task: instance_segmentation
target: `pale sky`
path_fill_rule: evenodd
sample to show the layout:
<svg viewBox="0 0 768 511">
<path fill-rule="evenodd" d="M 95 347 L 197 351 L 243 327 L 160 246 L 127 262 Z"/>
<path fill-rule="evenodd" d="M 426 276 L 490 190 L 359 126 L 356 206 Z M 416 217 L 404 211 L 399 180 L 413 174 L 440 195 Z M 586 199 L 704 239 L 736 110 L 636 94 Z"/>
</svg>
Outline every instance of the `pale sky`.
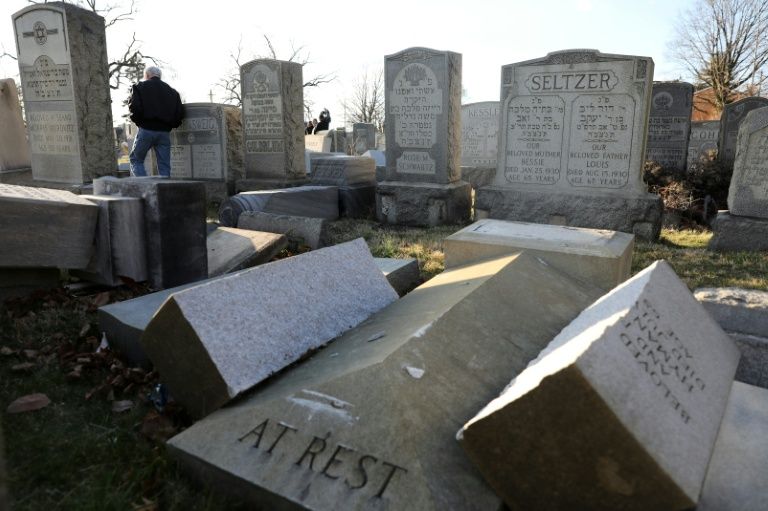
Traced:
<svg viewBox="0 0 768 511">
<path fill-rule="evenodd" d="M 269 35 L 281 58 L 288 58 L 292 45 L 305 47 L 311 62 L 304 66 L 304 79 L 322 73 L 336 74 L 334 82 L 304 91 L 313 103 L 315 118 L 324 106 L 332 111 L 332 128 L 343 126 L 344 114 L 340 101 L 351 94 L 354 83 L 367 68 L 372 73 L 383 67 L 384 56 L 416 45 L 462 53 L 464 103 L 499 100 L 500 66 L 543 56 L 552 51 L 575 48 L 591 48 L 610 53 L 650 56 L 655 62 L 654 80 L 686 78 L 684 70 L 670 58 L 668 47 L 674 33 L 674 21 L 695 0 L 410 0 L 358 1 L 290 0 L 286 1 L 226 0 L 195 2 L 188 0 L 136 0 L 137 10 L 133 20 L 120 22 L 106 31 L 110 59 L 122 53 L 134 31 L 144 52 L 166 62 L 163 79 L 179 91 L 185 102 L 208 102 L 210 90 L 216 102 L 223 100 L 223 91 L 215 86 L 219 79 L 236 69 L 229 57 L 242 37 L 243 63 L 266 51 L 263 35 Z M 25 0 L 2 0 L 3 21 L 0 37 L 1 50 L 16 54 L 11 15 L 30 4 Z M 0 78 L 19 76 L 15 60 L 0 58 Z M 113 113 L 116 124 L 125 110 L 121 105 L 127 91 L 113 91 Z M 111 5 L 129 4 L 128 0 L 109 0 L 98 4 Z"/>
</svg>

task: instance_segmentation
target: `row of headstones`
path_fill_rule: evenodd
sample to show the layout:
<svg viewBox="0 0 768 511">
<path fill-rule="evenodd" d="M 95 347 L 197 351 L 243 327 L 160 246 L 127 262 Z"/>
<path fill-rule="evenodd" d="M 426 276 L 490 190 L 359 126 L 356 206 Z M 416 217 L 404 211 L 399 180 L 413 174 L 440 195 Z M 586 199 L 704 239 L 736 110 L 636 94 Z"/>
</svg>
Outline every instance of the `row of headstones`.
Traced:
<svg viewBox="0 0 768 511">
<path fill-rule="evenodd" d="M 321 509 L 498 509 L 501 500 L 511 509 L 693 509 L 743 510 L 764 499 L 765 444 L 752 441 L 768 431 L 768 391 L 734 381 L 740 351 L 666 264 L 659 261 L 629 280 L 633 236 L 616 232 L 483 220 L 445 239 L 446 271 L 398 301 L 361 240 L 311 252 L 166 294 L 146 311 L 139 342 L 175 398 L 201 421 L 169 441 L 170 453 L 195 475 L 258 506 Z M 126 306 L 129 302 L 104 307 L 99 320 Z M 741 463 L 754 472 L 734 471 Z"/>
</svg>

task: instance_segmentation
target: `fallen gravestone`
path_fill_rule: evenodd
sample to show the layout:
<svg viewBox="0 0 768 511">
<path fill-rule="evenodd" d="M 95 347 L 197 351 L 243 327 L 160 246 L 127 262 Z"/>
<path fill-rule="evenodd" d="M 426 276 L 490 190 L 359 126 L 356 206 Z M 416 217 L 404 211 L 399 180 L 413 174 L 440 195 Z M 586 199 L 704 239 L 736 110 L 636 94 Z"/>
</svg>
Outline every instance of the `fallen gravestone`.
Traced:
<svg viewBox="0 0 768 511">
<path fill-rule="evenodd" d="M 245 212 L 262 212 L 282 215 L 301 216 L 334 220 L 339 219 L 338 188 L 334 186 L 302 186 L 291 188 L 245 192 L 234 195 L 222 203 L 219 209 L 219 221 L 223 226 L 232 227 L 237 226 L 240 215 Z"/>
<path fill-rule="evenodd" d="M 312 161 L 312 171 L 310 177 L 312 183 L 318 185 L 329 185 L 338 187 L 339 193 L 339 212 L 341 216 L 349 218 L 367 218 L 372 216 L 375 204 L 376 181 L 375 170 L 375 163 L 371 158 L 345 155 L 327 158 L 317 158 Z"/>
<path fill-rule="evenodd" d="M 126 277 L 135 282 L 143 282 L 147 280 L 147 255 L 145 234 L 143 225 L 144 221 L 143 200 L 134 197 L 83 195 L 81 197 L 94 203 L 99 207 L 94 254 L 86 268 L 74 274 L 80 278 L 105 285 L 114 286 L 122 283 L 121 277 Z"/>
<path fill-rule="evenodd" d="M 297 508 L 319 510 L 358 509 L 478 510 L 499 509 L 499 499 L 477 473 L 454 440 L 455 430 L 502 387 L 509 372 L 521 371 L 557 332 L 600 294 L 599 290 L 582 285 L 523 253 L 456 269 L 441 273 L 300 364 L 272 379 L 251 395 L 203 419 L 169 441 L 170 453 L 204 481 L 214 481 L 252 503 L 265 508 Z"/>
<path fill-rule="evenodd" d="M 113 174 L 117 167 L 115 159 L 108 64 L 104 18 L 88 10 L 62 1 L 32 5 L 12 15 L 13 23 L 31 156 L 32 175 L 35 180 L 79 184 L 86 183 L 101 175 Z"/>
<path fill-rule="evenodd" d="M 732 168 L 735 162 L 737 150 L 737 139 L 740 129 L 741 124 L 745 119 L 748 113 L 755 109 L 768 106 L 768 99 L 761 97 L 748 97 L 725 105 L 722 112 L 719 125 L 720 129 L 718 143 L 718 161 L 727 168 Z"/>
<path fill-rule="evenodd" d="M 311 175 L 312 167 L 312 163 L 316 158 L 336 157 L 345 156 L 341 153 L 321 152 L 305 151 L 305 155 L 306 173 Z"/>
<path fill-rule="evenodd" d="M 594 303 L 560 333 L 504 391 L 463 427 L 458 436 L 467 454 L 511 510 L 540 508 L 606 510 L 681 510 L 694 508 L 702 487 L 739 358 L 738 349 L 695 299 L 665 262 L 656 262 Z"/>
<path fill-rule="evenodd" d="M 202 284 L 171 295 L 152 318 L 141 339 L 141 344 L 175 398 L 196 417 L 204 416 L 271 375 L 351 328 L 396 299 L 397 295 L 375 264 L 363 239 L 354 241 L 284 259 Z"/>
<path fill-rule="evenodd" d="M 87 267 L 94 250 L 94 239 L 98 213 L 98 207 L 91 202 L 67 191 L 0 184 L 0 268 L 58 268 L 83 269 Z"/>
<path fill-rule="evenodd" d="M 693 85 L 685 82 L 656 82 L 653 84 L 648 123 L 648 133 L 646 151 L 646 160 L 655 162 L 665 168 L 682 171 L 686 169 L 687 151 L 691 127 L 691 115 L 693 103 Z"/>
<path fill-rule="evenodd" d="M 288 245 L 285 235 L 226 227 L 219 227 L 207 235 L 208 269 L 208 276 L 212 277 L 248 268 L 268 262 Z"/>
<path fill-rule="evenodd" d="M 663 205 L 658 195 L 648 193 L 642 177 L 649 106 L 654 65 L 649 57 L 603 54 L 595 50 L 568 50 L 550 53 L 546 57 L 503 66 L 501 74 L 501 116 L 498 167 L 493 185 L 479 188 L 476 197 L 476 218 L 490 218 L 623 231 L 647 239 L 657 239 L 660 233 Z"/>
<path fill-rule="evenodd" d="M 474 223 L 444 239 L 445 267 L 451 268 L 484 259 L 510 254 L 523 250 L 545 261 L 574 278 L 589 282 L 605 290 L 611 289 L 629 277 L 634 243 L 634 235 L 614 231 L 600 230 L 486 219 Z"/>
<path fill-rule="evenodd" d="M 709 159 L 713 153 L 717 154 L 717 144 L 720 124 L 719 121 L 697 121 L 691 122 L 691 129 L 688 146 L 687 167 L 689 171 L 693 166 Z"/>
<path fill-rule="evenodd" d="M 29 168 L 31 165 L 29 148 L 26 138 L 26 132 L 19 101 L 17 88 L 14 79 L 0 79 L 0 125 L 3 129 L 0 139 L 0 172 Z"/>
<path fill-rule="evenodd" d="M 200 280 L 207 277 L 206 223 L 206 201 L 204 185 L 200 182 L 185 181 L 157 178 L 123 178 L 104 177 L 94 181 L 94 193 L 98 195 L 120 195 L 126 197 L 137 197 L 143 199 L 144 211 L 144 228 L 147 251 L 147 269 L 149 281 L 153 288 L 162 289 Z"/>
<path fill-rule="evenodd" d="M 737 382 L 734 382 L 704 483 L 697 511 L 760 511 L 765 509 L 768 498 L 768 489 L 765 478 L 768 468 L 768 390 Z"/>
<path fill-rule="evenodd" d="M 237 228 L 250 230 L 283 234 L 287 237 L 291 244 L 295 246 L 307 246 L 313 250 L 325 246 L 327 237 L 327 227 L 328 221 L 322 218 L 285 215 L 279 215 L 268 213 L 247 211 L 240 214 L 237 223 Z"/>
<path fill-rule="evenodd" d="M 390 284 L 400 296 L 403 296 L 411 291 L 421 283 L 421 278 L 417 259 L 411 258 L 399 259 L 393 258 L 375 258 L 375 263 L 385 276 Z"/>
</svg>

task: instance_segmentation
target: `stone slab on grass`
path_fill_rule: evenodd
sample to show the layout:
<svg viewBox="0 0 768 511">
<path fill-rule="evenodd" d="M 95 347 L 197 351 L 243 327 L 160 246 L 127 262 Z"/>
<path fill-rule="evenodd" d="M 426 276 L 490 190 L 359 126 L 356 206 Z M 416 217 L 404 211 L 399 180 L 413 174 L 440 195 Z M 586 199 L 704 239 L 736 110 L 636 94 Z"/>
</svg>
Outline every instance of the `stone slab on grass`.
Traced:
<svg viewBox="0 0 768 511">
<path fill-rule="evenodd" d="M 288 371 L 282 373 L 251 394 L 205 418 L 169 441 L 170 452 L 203 481 L 214 482 L 253 504 L 271 509 L 282 508 L 324 510 L 355 509 L 482 510 L 499 509 L 499 499 L 464 455 L 454 438 L 456 429 L 505 385 L 508 373 L 521 371 L 559 330 L 602 293 L 597 289 L 580 283 L 523 253 L 443 272 Z"/>
<path fill-rule="evenodd" d="M 280 215 L 258 212 L 245 212 L 240 215 L 237 225 L 239 229 L 245 229 L 283 234 L 295 245 L 305 245 L 313 249 L 324 247 L 328 220 L 308 217 L 285 215 Z"/>
<path fill-rule="evenodd" d="M 247 268 L 268 262 L 283 249 L 287 246 L 287 240 L 285 236 L 279 234 L 226 227 L 220 227 L 208 234 L 207 241 L 209 278 Z"/>
<path fill-rule="evenodd" d="M 465 451 L 510 509 L 681 510 L 696 506 L 740 356 L 737 347 L 700 305 L 666 263 L 658 261 L 595 302 L 558 334 L 537 359 L 458 433 Z"/>
<path fill-rule="evenodd" d="M 711 224 L 713 235 L 708 245 L 709 250 L 725 252 L 740 251 L 768 251 L 768 220 L 755 218 L 732 215 L 727 211 L 720 211 Z"/>
<path fill-rule="evenodd" d="M 735 341 L 742 355 L 738 367 L 735 378 L 737 381 L 764 388 L 768 388 L 768 337 L 763 337 L 754 335 L 738 333 L 729 333 L 730 337 Z"/>
<path fill-rule="evenodd" d="M 376 265 L 384 274 L 392 287 L 402 296 L 414 289 L 421 283 L 418 261 L 413 258 L 398 259 L 394 258 L 375 258 Z"/>
<path fill-rule="evenodd" d="M 142 346 L 177 400 L 195 416 L 203 416 L 315 349 L 327 343 L 396 299 L 397 295 L 375 264 L 364 239 L 356 240 L 260 266 L 172 294 L 152 318 L 141 339 Z"/>
<path fill-rule="evenodd" d="M 241 214 L 248 211 L 295 216 L 300 216 L 335 220 L 339 218 L 338 197 L 338 188 L 334 186 L 298 186 L 300 187 L 243 192 L 231 197 L 222 203 L 219 210 L 219 219 L 222 226 L 235 227 Z"/>
<path fill-rule="evenodd" d="M 754 335 L 768 337 L 768 292 L 764 291 L 730 287 L 732 288 L 702 288 L 695 290 L 694 295 L 697 299 L 725 331 L 732 332 L 737 332 Z"/>
</svg>

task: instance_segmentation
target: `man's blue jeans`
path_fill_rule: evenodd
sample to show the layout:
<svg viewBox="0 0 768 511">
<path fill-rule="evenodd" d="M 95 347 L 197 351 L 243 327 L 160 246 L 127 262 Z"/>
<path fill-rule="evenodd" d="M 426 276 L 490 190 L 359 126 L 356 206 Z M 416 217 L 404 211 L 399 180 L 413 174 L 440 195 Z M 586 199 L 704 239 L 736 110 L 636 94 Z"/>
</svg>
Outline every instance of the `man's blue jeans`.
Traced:
<svg viewBox="0 0 768 511">
<path fill-rule="evenodd" d="M 144 163 L 147 153 L 154 146 L 159 174 L 163 177 L 170 177 L 170 132 L 147 130 L 149 129 L 139 128 L 129 156 L 132 176 L 142 177 L 147 175 Z"/>
</svg>

